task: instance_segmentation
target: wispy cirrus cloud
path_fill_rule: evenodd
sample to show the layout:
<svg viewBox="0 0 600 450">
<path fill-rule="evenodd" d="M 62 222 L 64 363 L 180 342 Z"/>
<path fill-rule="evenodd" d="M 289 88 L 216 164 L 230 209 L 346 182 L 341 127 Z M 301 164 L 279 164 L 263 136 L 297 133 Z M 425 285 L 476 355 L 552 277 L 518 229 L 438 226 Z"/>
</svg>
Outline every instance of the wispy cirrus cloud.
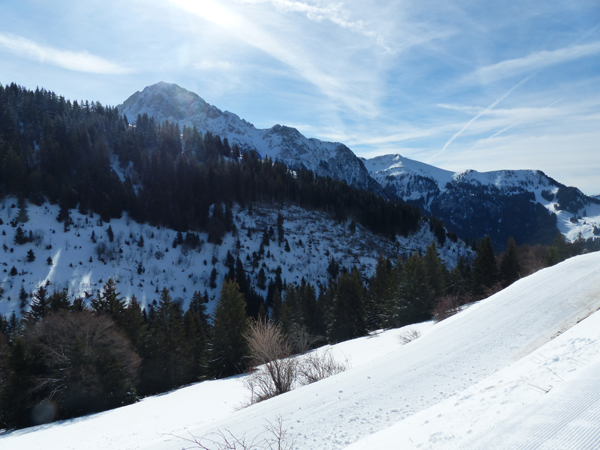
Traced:
<svg viewBox="0 0 600 450">
<path fill-rule="evenodd" d="M 49 64 L 69 70 L 81 72 L 116 75 L 131 73 L 132 70 L 90 53 L 86 51 L 76 52 L 58 49 L 47 46 L 41 45 L 33 41 L 17 35 L 0 32 L 0 50 L 7 51 L 23 58 Z"/>
<path fill-rule="evenodd" d="M 383 35 L 368 28 L 363 20 L 351 20 L 349 13 L 343 9 L 343 4 L 328 4 L 325 6 L 319 6 L 300 1 L 288 0 L 240 0 L 244 3 L 256 4 L 257 3 L 270 3 L 278 10 L 282 12 L 296 12 L 305 14 L 308 19 L 313 21 L 320 22 L 325 20 L 341 27 L 374 39 L 378 45 L 390 52 L 390 48 L 386 46 L 386 41 Z"/>
<path fill-rule="evenodd" d="M 600 53 L 600 42 L 593 42 L 595 43 L 575 45 L 550 51 L 540 51 L 532 53 L 524 57 L 507 60 L 477 69 L 472 76 L 489 82 L 538 70 L 554 65 L 568 62 Z"/>
</svg>

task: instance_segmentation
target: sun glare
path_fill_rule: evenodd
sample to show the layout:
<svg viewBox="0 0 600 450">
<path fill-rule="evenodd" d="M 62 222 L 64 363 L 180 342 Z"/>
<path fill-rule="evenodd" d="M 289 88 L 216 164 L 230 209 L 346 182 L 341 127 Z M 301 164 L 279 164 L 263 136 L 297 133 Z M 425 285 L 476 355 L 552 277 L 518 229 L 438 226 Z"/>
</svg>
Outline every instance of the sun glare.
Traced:
<svg viewBox="0 0 600 450">
<path fill-rule="evenodd" d="M 171 2 L 188 11 L 196 15 L 219 25 L 225 28 L 231 28 L 238 27 L 241 23 L 241 19 L 236 15 L 232 13 L 226 8 L 222 6 L 217 2 L 212 0 L 204 0 L 200 2 L 193 0 L 171 0 Z"/>
</svg>

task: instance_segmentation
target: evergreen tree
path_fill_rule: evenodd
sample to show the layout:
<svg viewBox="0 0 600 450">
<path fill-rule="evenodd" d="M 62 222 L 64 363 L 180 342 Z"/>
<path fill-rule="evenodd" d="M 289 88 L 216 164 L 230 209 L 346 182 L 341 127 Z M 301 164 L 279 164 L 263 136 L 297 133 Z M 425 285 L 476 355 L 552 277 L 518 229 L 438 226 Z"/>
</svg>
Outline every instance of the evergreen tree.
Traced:
<svg viewBox="0 0 600 450">
<path fill-rule="evenodd" d="M 507 244 L 507 248 L 505 253 L 501 258 L 499 274 L 503 288 L 506 287 L 518 280 L 520 277 L 520 266 L 517 254 L 516 245 L 514 239 L 510 237 Z"/>
<path fill-rule="evenodd" d="M 330 342 L 335 343 L 362 336 L 366 333 L 366 328 L 363 304 L 363 286 L 357 269 L 354 266 L 351 272 L 342 272 L 339 278 L 331 312 L 331 319 L 328 330 L 328 338 Z"/>
<path fill-rule="evenodd" d="M 474 286 L 476 294 L 480 296 L 483 295 L 486 290 L 491 288 L 496 283 L 498 278 L 496 261 L 491 238 L 489 235 L 482 240 L 477 252 L 476 258 L 474 262 L 473 270 Z"/>
<path fill-rule="evenodd" d="M 30 311 L 26 315 L 26 320 L 29 322 L 36 322 L 44 318 L 50 311 L 50 304 L 47 291 L 45 287 L 41 286 L 38 290 L 34 292 L 31 303 L 30 307 Z"/>
<path fill-rule="evenodd" d="M 209 318 L 206 312 L 206 308 L 203 297 L 199 292 L 195 292 L 192 297 L 189 307 L 184 316 L 185 334 L 188 352 L 187 360 L 188 368 L 188 376 L 190 381 L 197 381 L 203 378 L 207 375 L 208 367 L 208 344 L 210 329 Z"/>
<path fill-rule="evenodd" d="M 384 322 L 386 304 L 391 301 L 394 293 L 392 275 L 392 266 L 390 260 L 380 255 L 377 262 L 375 273 L 369 282 L 369 288 L 365 300 L 365 317 L 368 330 L 375 330 L 381 328 Z"/>
<path fill-rule="evenodd" d="M 442 297 L 446 292 L 447 277 L 448 273 L 440 258 L 435 245 L 435 241 L 427 247 L 426 253 L 423 259 L 428 275 L 429 280 L 429 284 L 433 291 L 434 300 L 435 299 Z"/>
<path fill-rule="evenodd" d="M 430 319 L 433 308 L 434 292 L 430 284 L 430 278 L 425 264 L 423 260 L 417 253 L 413 253 L 409 258 L 403 268 L 399 293 L 399 308 L 396 326 L 402 326 L 407 324 L 421 322 Z"/>
<path fill-rule="evenodd" d="M 103 287 L 102 291 L 98 293 L 96 298 L 92 299 L 91 306 L 94 311 L 98 313 L 105 313 L 111 316 L 118 325 L 122 325 L 122 314 L 125 308 L 125 300 L 118 291 L 115 283 L 112 278 L 109 278 Z"/>
<path fill-rule="evenodd" d="M 213 324 L 209 366 L 214 376 L 221 377 L 232 375 L 243 371 L 243 359 L 247 352 L 244 336 L 248 326 L 246 315 L 246 303 L 237 283 L 233 281 L 227 281 L 222 285 L 221 296 L 216 306 L 213 318 Z"/>
</svg>

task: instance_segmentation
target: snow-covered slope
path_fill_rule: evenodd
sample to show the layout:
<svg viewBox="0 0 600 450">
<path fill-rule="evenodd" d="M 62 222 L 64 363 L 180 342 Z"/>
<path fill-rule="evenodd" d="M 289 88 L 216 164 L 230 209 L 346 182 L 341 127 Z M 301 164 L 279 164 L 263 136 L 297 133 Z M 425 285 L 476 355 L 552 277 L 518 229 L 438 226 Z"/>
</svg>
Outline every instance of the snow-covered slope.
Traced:
<svg viewBox="0 0 600 450">
<path fill-rule="evenodd" d="M 378 256 L 382 254 L 394 259 L 418 251 L 423 252 L 435 238 L 425 223 L 418 232 L 406 238 L 397 235 L 396 242 L 373 234 L 359 225 L 351 232 L 347 223 L 338 223 L 323 213 L 307 211 L 297 207 L 287 206 L 280 209 L 255 207 L 250 211 L 234 207 L 234 220 L 238 234 L 226 233 L 222 246 L 205 243 L 195 250 L 180 244 L 174 249 L 175 231 L 134 222 L 126 216 L 103 224 L 97 216 L 85 216 L 72 209 L 71 217 L 74 222 L 66 232 L 63 224 L 56 221 L 59 211 L 58 205 L 28 205 L 28 222 L 18 224 L 27 234 L 32 233 L 35 241 L 17 246 L 14 241 L 18 211 L 16 199 L 5 198 L 0 203 L 0 256 L 0 314 L 7 316 L 14 311 L 19 314 L 19 294 L 22 286 L 28 295 L 42 284 L 48 284 L 50 291 L 66 288 L 72 295 L 87 298 L 95 296 L 109 277 L 116 281 L 119 290 L 127 299 L 135 294 L 143 306 L 156 299 L 163 288 L 168 288 L 173 299 L 182 299 L 184 308 L 195 291 L 208 292 L 210 298 L 216 298 L 228 269 L 224 265 L 229 250 L 235 259 L 239 256 L 252 282 L 264 297 L 267 291 L 256 286 L 260 267 L 264 267 L 268 279 L 273 279 L 275 270 L 280 266 L 282 279 L 292 284 L 299 283 L 303 277 L 314 285 L 326 286 L 328 282 L 327 268 L 331 257 L 345 267 L 356 266 L 365 278 L 373 274 Z M 276 228 L 278 212 L 284 217 L 283 229 L 290 248 L 289 252 L 273 238 L 264 249 L 265 255 L 253 266 L 254 255 L 259 253 L 263 232 L 270 227 Z M 439 252 L 448 267 L 453 267 L 460 256 L 471 257 L 472 251 L 461 241 L 454 243 L 449 238 Z M 214 267 L 218 273 L 214 288 L 210 288 L 210 275 Z M 36 259 L 30 263 L 27 259 L 27 253 L 32 250 Z M 115 239 L 110 243 L 107 231 L 110 225 Z M 199 239 L 207 241 L 207 233 L 199 233 Z M 209 302 L 209 313 L 215 302 Z M 18 275 L 10 275 L 13 267 Z"/>
<path fill-rule="evenodd" d="M 255 150 L 264 157 L 281 160 L 293 168 L 305 167 L 320 175 L 346 181 L 350 184 L 363 189 L 376 191 L 380 187 L 370 177 L 361 160 L 347 147 L 341 143 L 328 142 L 306 138 L 297 129 L 280 125 L 276 125 L 269 129 L 257 129 L 250 123 L 227 111 L 223 112 L 214 106 L 210 105 L 197 95 L 174 84 L 160 82 L 134 94 L 118 107 L 120 112 L 128 117 L 131 122 L 135 121 L 138 115 L 147 114 L 160 123 L 166 120 L 190 127 L 194 126 L 203 133 L 210 132 L 228 139 L 230 144 L 238 144 L 242 149 Z"/>
<path fill-rule="evenodd" d="M 343 343 L 332 348 L 337 357 L 348 357 L 352 365 L 349 371 L 240 410 L 249 395 L 243 388 L 244 376 L 202 383 L 116 410 L 69 421 L 14 432 L 0 437 L 0 447 L 24 449 L 139 449 L 172 450 L 194 446 L 181 438 L 199 437 L 219 438 L 213 433 L 218 430 L 251 440 L 279 416 L 295 449 L 385 449 L 389 448 L 468 449 L 514 448 L 519 449 L 567 449 L 592 450 L 600 447 L 600 377 L 600 293 L 600 252 L 573 258 L 521 280 L 505 290 L 440 323 L 419 325 L 420 337 L 404 346 L 398 338 L 405 330 L 395 330 Z"/>
<path fill-rule="evenodd" d="M 397 155 L 387 155 L 363 160 L 372 177 L 379 182 L 386 193 L 393 198 L 399 198 L 417 205 L 426 213 L 443 219 L 449 229 L 454 228 L 460 237 L 479 237 L 490 234 L 498 251 L 503 250 L 508 238 L 512 235 L 518 243 L 549 243 L 559 231 L 572 241 L 580 235 L 586 239 L 595 236 L 594 232 L 600 225 L 600 202 L 585 195 L 575 188 L 568 188 L 539 171 L 527 170 L 504 170 L 481 173 L 473 170 L 454 173 Z"/>
</svg>

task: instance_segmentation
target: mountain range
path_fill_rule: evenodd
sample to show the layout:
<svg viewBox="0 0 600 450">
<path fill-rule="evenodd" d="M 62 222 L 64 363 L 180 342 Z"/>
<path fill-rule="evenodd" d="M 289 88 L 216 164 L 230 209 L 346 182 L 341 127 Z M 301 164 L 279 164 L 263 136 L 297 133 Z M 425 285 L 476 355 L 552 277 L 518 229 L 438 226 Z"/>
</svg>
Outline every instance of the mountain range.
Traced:
<svg viewBox="0 0 600 450">
<path fill-rule="evenodd" d="M 462 238 L 479 238 L 489 233 L 497 250 L 503 249 L 509 237 L 513 237 L 518 244 L 549 244 L 560 231 L 571 241 L 580 236 L 588 238 L 598 233 L 600 221 L 600 200 L 585 195 L 576 188 L 565 186 L 540 171 L 526 170 L 503 170 L 483 173 L 472 170 L 452 172 L 406 158 L 398 154 L 380 156 L 369 159 L 359 158 L 343 143 L 322 141 L 314 138 L 307 138 L 296 129 L 282 125 L 276 125 L 268 129 L 260 129 L 230 112 L 220 110 L 193 93 L 174 84 L 160 82 L 130 96 L 118 109 L 133 122 L 141 115 L 146 114 L 160 123 L 170 121 L 186 127 L 194 126 L 202 133 L 209 132 L 228 139 L 229 145 L 237 144 L 241 149 L 257 151 L 262 157 L 280 160 L 292 168 L 307 168 L 320 175 L 344 181 L 351 185 L 416 205 L 426 214 L 442 219 L 449 230 L 453 230 Z"/>
</svg>

